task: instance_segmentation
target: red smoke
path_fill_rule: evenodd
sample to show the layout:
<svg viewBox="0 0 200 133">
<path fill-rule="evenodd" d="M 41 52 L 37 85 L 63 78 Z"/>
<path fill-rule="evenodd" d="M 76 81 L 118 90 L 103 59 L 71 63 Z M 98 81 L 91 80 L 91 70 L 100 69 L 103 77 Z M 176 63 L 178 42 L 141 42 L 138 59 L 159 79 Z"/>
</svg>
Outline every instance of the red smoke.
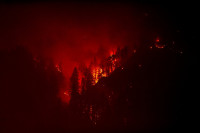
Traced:
<svg viewBox="0 0 200 133">
<path fill-rule="evenodd" d="M 128 5 L 112 4 L 103 5 L 101 4 L 54 4 L 37 3 L 39 4 L 9 5 L 2 5 L 0 14 L 2 20 L 0 23 L 3 27 L 0 32 L 1 37 L 0 42 L 2 44 L 0 48 L 9 48 L 16 45 L 22 45 L 28 48 L 33 54 L 43 56 L 47 58 L 53 58 L 54 64 L 61 64 L 62 70 L 67 79 L 70 77 L 74 67 L 81 63 L 86 63 L 87 66 L 94 57 L 101 58 L 108 55 L 119 46 L 128 45 L 138 45 L 138 40 L 141 28 L 139 24 L 141 18 L 137 16 L 138 12 Z"/>
</svg>

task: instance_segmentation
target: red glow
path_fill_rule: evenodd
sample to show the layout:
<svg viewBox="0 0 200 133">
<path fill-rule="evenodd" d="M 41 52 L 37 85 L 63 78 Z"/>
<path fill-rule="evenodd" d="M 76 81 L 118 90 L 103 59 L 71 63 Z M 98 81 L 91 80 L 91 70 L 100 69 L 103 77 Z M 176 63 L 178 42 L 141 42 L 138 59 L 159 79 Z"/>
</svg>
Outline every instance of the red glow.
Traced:
<svg viewBox="0 0 200 133">
<path fill-rule="evenodd" d="M 166 46 L 165 45 L 161 43 L 159 38 L 156 39 L 155 47 L 161 49 L 162 49 Z M 153 48 L 151 47 L 150 47 L 151 49 Z"/>
<path fill-rule="evenodd" d="M 157 37 L 156 42 L 160 42 L 160 39 L 158 38 Z"/>
<path fill-rule="evenodd" d="M 162 49 L 166 46 L 164 45 L 162 45 L 156 44 L 155 45 L 156 48 Z"/>
<path fill-rule="evenodd" d="M 114 52 L 115 51 L 111 50 L 109 55 L 112 56 L 114 55 Z"/>
</svg>

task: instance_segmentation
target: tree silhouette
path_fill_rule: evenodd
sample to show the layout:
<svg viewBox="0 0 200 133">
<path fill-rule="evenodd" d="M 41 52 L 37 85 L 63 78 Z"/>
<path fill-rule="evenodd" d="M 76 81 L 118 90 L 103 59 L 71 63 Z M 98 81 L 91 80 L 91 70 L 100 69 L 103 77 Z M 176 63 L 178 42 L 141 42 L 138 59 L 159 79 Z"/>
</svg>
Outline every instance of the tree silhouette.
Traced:
<svg viewBox="0 0 200 133">
<path fill-rule="evenodd" d="M 89 89 L 92 87 L 93 81 L 93 77 L 91 71 L 91 67 L 89 67 L 86 71 L 86 88 Z"/>
<path fill-rule="evenodd" d="M 73 71 L 72 75 L 70 79 L 71 87 L 71 95 L 72 97 L 78 95 L 79 95 L 79 91 L 78 93 L 79 88 L 78 75 L 78 71 L 76 67 L 75 67 Z"/>
<path fill-rule="evenodd" d="M 2 65 L 0 67 L 0 103 L 1 107 L 0 114 L 0 132 L 3 133 L 19 132 L 23 133 L 28 132 L 38 132 L 47 130 L 51 130 L 57 127 L 57 121 L 62 122 L 62 112 L 59 111 L 60 101 L 57 95 L 59 91 L 60 84 L 63 80 L 60 72 L 58 75 L 54 65 L 48 65 L 41 57 L 36 60 L 32 54 L 24 47 L 19 46 L 8 51 L 0 51 L 0 57 Z M 44 126 L 45 124 L 48 128 L 48 129 Z M 8 128 L 12 126 L 14 128 Z"/>
<path fill-rule="evenodd" d="M 84 95 L 86 91 L 86 81 L 84 77 L 83 77 L 81 81 L 81 91 L 82 95 Z"/>
</svg>

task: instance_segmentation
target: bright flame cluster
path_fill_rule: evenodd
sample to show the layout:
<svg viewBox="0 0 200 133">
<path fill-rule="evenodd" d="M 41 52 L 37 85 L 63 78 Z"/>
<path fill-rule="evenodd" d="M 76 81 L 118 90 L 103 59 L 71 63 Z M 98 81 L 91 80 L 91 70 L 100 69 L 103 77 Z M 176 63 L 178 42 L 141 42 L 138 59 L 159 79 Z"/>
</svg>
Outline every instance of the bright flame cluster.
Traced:
<svg viewBox="0 0 200 133">
<path fill-rule="evenodd" d="M 106 77 L 115 70 L 117 66 L 116 63 L 118 60 L 118 59 L 113 57 L 113 53 L 111 56 L 110 54 L 109 66 L 104 67 L 106 68 L 101 68 L 101 67 L 97 65 L 98 66 L 94 66 L 93 65 L 92 70 L 93 82 L 94 80 L 93 85 L 94 85 L 98 82 L 100 78 L 105 77 Z"/>
</svg>

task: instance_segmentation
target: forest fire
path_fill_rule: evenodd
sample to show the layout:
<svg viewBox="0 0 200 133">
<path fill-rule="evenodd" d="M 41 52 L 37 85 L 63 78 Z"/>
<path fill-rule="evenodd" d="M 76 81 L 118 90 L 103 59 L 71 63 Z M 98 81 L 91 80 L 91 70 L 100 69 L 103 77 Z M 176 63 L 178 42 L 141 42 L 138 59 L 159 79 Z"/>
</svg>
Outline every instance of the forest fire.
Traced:
<svg viewBox="0 0 200 133">
<path fill-rule="evenodd" d="M 103 69 L 95 68 L 94 68 L 92 73 L 94 80 L 93 86 L 94 85 L 98 82 L 99 78 L 100 70 L 101 70 Z"/>
<path fill-rule="evenodd" d="M 77 70 L 78 76 L 77 74 L 78 85 L 77 92 L 80 95 L 85 91 L 87 90 L 86 84 L 87 80 L 90 80 L 92 86 L 95 86 L 101 78 L 105 78 L 112 74 L 113 70 L 114 72 L 116 68 L 121 68 L 121 70 L 124 70 L 124 67 L 121 67 L 123 62 L 132 54 L 136 54 L 136 49 L 131 50 L 129 50 L 133 52 L 129 55 L 128 50 L 127 52 L 127 47 L 123 47 L 125 48 L 119 48 L 115 50 L 112 49 L 109 53 L 109 56 L 106 57 L 101 59 L 98 59 L 98 62 L 96 57 L 91 61 L 89 66 L 88 67 L 84 65 L 79 67 L 79 70 Z M 165 47 L 166 46 L 161 43 L 159 38 L 157 38 L 154 43 L 156 45 L 153 45 L 157 48 L 161 49 Z M 66 90 L 63 94 L 67 96 L 68 99 L 72 98 L 71 97 L 71 88 L 69 88 L 67 92 Z M 60 72 L 61 72 L 61 67 L 60 65 L 56 65 L 56 69 Z M 142 64 L 138 64 L 138 66 L 141 70 L 142 67 Z M 152 47 L 154 46 L 150 46 L 150 49 L 154 48 Z M 89 76 L 90 74 L 91 76 L 91 77 Z M 64 99 L 63 101 L 65 101 Z"/>
<path fill-rule="evenodd" d="M 117 64 L 119 60 L 119 58 L 117 58 L 116 53 L 115 55 L 113 50 L 111 53 L 110 51 L 110 56 L 105 59 L 102 60 L 100 64 L 97 63 L 95 58 L 94 62 L 90 65 L 92 75 L 93 77 L 93 85 L 94 85 L 98 82 L 100 78 L 109 76 L 109 75 L 116 69 L 114 68 L 119 67 L 119 63 L 117 67 Z"/>
<path fill-rule="evenodd" d="M 183 32 L 184 25 L 176 25 L 170 26 L 180 13 L 176 14 L 172 11 L 172 17 L 166 13 L 171 10 L 157 6 L 123 3 L 69 3 L 55 2 L 33 3 L 27 4 L 0 4 L 1 27 L 0 34 L 0 108 L 0 132 L 5 133 L 9 133 L 18 132 L 23 133 L 50 132 L 65 133 L 69 132 L 73 133 L 80 132 L 137 132 L 150 131 L 167 132 L 166 128 L 183 127 L 184 123 L 179 114 L 182 106 L 179 93 L 184 89 L 188 72 L 186 71 L 188 67 L 185 61 L 188 52 L 184 45 L 187 41 L 181 40 L 182 34 L 191 32 Z M 180 24 L 185 21 L 177 21 L 176 24 Z M 168 18 L 173 19 L 168 22 Z"/>
</svg>

